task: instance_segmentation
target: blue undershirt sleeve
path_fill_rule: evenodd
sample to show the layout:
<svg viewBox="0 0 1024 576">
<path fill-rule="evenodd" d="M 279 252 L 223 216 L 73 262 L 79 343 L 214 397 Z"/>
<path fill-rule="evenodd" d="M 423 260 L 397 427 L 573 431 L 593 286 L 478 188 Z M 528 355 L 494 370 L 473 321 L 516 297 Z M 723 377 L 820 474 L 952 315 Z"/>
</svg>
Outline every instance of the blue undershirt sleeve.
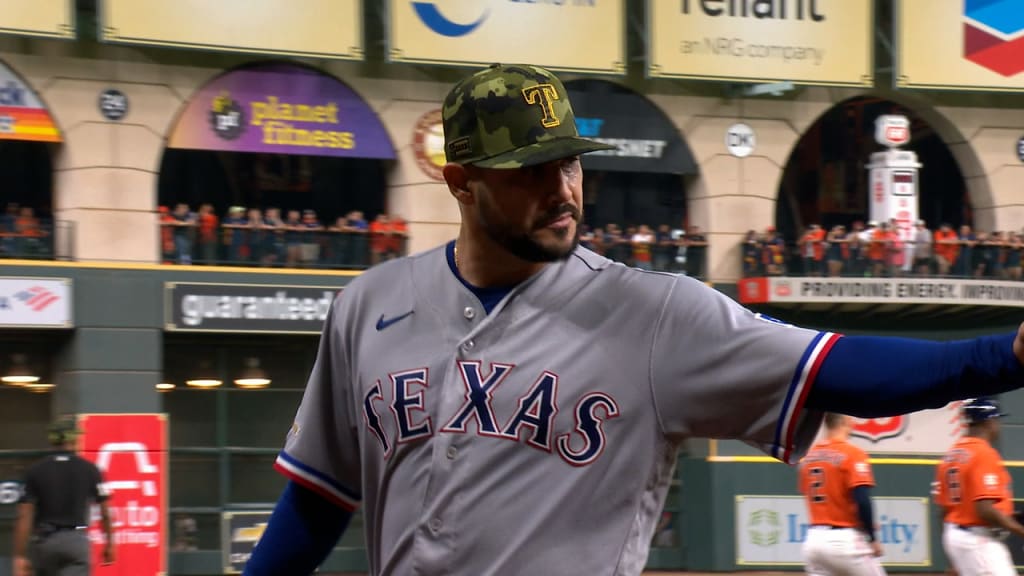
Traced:
<svg viewBox="0 0 1024 576">
<path fill-rule="evenodd" d="M 874 541 L 875 537 L 874 523 L 872 505 L 869 486 L 858 486 L 853 489 L 853 495 L 857 510 L 859 520 L 861 524 L 861 528 L 865 533 L 869 541 Z"/>
<path fill-rule="evenodd" d="M 806 401 L 807 408 L 866 418 L 898 415 L 931 408 L 939 408 L 955 400 L 1002 393 L 1024 386 L 1024 368 L 1013 353 L 1012 346 L 1016 333 L 945 342 L 892 337 L 846 336 L 838 339 L 824 360 Z"/>
<path fill-rule="evenodd" d="M 314 492 L 290 481 L 286 486 L 261 537 L 243 571 L 243 576 L 307 575 L 312 573 L 326 558 L 343 533 L 353 514 L 336 505 Z"/>
</svg>

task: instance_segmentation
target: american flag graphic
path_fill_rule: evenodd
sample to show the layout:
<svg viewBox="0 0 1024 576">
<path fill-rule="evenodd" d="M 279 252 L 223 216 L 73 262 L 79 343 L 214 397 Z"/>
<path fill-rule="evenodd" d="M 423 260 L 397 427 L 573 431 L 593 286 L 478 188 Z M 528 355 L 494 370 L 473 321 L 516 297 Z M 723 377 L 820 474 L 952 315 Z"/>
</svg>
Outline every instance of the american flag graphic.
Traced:
<svg viewBox="0 0 1024 576">
<path fill-rule="evenodd" d="M 34 286 L 14 294 L 14 298 L 22 302 L 37 312 L 39 312 L 60 299 L 60 296 L 40 286 Z"/>
</svg>

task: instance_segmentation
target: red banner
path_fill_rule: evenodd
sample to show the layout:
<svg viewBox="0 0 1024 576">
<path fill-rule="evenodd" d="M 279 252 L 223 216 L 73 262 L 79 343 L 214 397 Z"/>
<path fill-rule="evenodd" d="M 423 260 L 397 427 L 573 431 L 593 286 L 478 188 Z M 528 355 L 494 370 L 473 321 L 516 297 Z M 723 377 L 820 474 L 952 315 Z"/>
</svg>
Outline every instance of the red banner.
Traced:
<svg viewBox="0 0 1024 576">
<path fill-rule="evenodd" d="M 167 506 L 167 437 L 166 414 L 85 414 L 79 416 L 79 425 L 83 433 L 78 446 L 82 456 L 96 464 L 103 474 L 105 483 L 111 493 L 109 504 L 114 534 L 116 562 L 108 566 L 99 565 L 105 540 L 97 511 L 93 515 L 88 529 L 94 552 L 94 576 L 161 576 L 166 574 Z"/>
</svg>

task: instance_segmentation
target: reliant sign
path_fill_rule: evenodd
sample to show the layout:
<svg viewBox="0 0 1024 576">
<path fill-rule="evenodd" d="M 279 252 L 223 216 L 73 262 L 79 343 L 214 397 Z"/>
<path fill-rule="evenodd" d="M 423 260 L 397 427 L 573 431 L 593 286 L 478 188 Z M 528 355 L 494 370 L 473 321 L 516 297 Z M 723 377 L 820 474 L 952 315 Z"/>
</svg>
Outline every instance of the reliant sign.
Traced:
<svg viewBox="0 0 1024 576">
<path fill-rule="evenodd" d="M 872 55 L 872 0 L 648 0 L 649 60 L 649 76 L 763 82 L 784 81 L 807 84 L 871 86 L 873 82 Z"/>
</svg>

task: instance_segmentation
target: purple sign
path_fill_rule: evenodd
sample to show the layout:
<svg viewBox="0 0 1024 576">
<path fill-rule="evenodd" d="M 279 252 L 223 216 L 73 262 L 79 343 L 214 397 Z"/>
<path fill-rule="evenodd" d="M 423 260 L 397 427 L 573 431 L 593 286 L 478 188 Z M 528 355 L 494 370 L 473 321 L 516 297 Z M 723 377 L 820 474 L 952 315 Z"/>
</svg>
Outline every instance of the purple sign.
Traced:
<svg viewBox="0 0 1024 576">
<path fill-rule="evenodd" d="M 224 73 L 208 83 L 190 100 L 171 133 L 167 147 L 206 150 L 389 159 L 395 159 L 395 152 L 389 136 L 376 114 L 365 101 L 350 88 L 334 78 L 311 69 L 285 64 L 271 64 L 248 67 Z"/>
</svg>

